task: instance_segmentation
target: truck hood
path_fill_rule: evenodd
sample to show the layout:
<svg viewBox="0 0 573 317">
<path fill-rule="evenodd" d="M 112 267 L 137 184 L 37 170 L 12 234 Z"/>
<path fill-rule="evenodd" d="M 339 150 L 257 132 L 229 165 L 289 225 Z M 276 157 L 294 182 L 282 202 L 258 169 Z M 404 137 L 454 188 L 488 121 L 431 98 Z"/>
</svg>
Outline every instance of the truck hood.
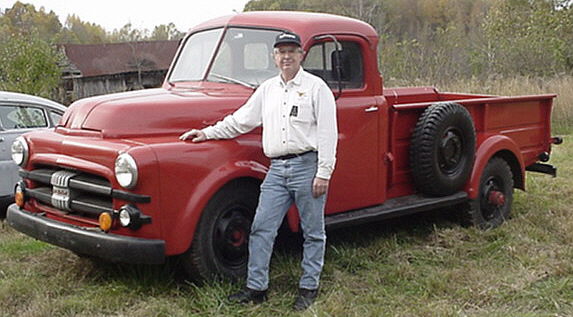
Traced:
<svg viewBox="0 0 573 317">
<path fill-rule="evenodd" d="M 111 138 L 141 137 L 148 135 L 161 136 L 181 133 L 192 128 L 201 128 L 214 123 L 231 113 L 244 103 L 253 91 L 249 89 L 232 85 L 219 84 L 208 86 L 204 85 L 184 88 L 178 87 L 152 89 L 94 97 L 80 100 L 72 104 L 64 115 L 61 122 L 66 129 L 80 129 L 100 132 L 102 137 Z"/>
</svg>

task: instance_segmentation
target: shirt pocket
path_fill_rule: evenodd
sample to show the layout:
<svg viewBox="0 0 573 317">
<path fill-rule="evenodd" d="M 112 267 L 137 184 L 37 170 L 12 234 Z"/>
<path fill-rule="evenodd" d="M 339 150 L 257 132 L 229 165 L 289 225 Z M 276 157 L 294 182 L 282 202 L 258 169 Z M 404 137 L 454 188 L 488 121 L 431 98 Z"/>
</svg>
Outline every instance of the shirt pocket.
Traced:
<svg viewBox="0 0 573 317">
<path fill-rule="evenodd" d="M 313 121 L 314 116 L 313 112 L 312 101 L 308 94 L 299 95 L 295 99 L 293 106 L 291 108 L 291 115 L 290 117 L 293 123 L 300 123 L 307 124 Z"/>
</svg>

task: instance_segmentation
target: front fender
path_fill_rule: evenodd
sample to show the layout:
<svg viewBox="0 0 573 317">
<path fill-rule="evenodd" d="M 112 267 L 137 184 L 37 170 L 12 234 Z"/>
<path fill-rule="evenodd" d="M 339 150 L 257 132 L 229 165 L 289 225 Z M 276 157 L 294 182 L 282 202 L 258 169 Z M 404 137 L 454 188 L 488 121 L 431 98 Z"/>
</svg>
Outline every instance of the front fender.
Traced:
<svg viewBox="0 0 573 317">
<path fill-rule="evenodd" d="M 471 175 L 465 189 L 470 199 L 476 199 L 479 192 L 480 179 L 483 171 L 490 159 L 498 153 L 503 152 L 510 152 L 514 158 L 518 166 L 513 166 L 512 169 L 517 167 L 520 171 L 520 175 L 514 175 L 514 177 L 520 177 L 521 184 L 524 184 L 525 170 L 524 162 L 518 146 L 511 138 L 503 135 L 493 135 L 488 137 L 482 142 L 480 143 L 476 153 L 476 157 Z"/>
<path fill-rule="evenodd" d="M 180 254 L 186 251 L 192 243 L 195 232 L 203 211 L 209 200 L 224 186 L 235 179 L 246 178 L 262 180 L 267 172 L 268 161 L 263 154 L 259 142 L 252 138 L 245 136 L 232 140 L 209 141 L 198 144 L 187 142 L 180 142 L 160 145 L 154 147 L 160 164 L 160 185 L 161 191 L 163 230 L 166 243 L 166 254 L 171 255 Z"/>
</svg>

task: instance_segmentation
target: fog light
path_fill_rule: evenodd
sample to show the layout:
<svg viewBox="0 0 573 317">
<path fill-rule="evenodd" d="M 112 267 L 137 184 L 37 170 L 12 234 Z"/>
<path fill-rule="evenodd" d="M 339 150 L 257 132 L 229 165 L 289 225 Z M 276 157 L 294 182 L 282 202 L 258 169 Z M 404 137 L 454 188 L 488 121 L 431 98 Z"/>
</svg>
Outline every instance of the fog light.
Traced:
<svg viewBox="0 0 573 317">
<path fill-rule="evenodd" d="M 16 185 L 15 190 L 15 202 L 18 207 L 22 208 L 24 207 L 25 199 L 25 186 L 23 182 L 20 182 Z"/>
<path fill-rule="evenodd" d="M 101 213 L 99 217 L 99 228 L 106 232 L 110 230 L 112 226 L 112 221 L 113 221 L 112 217 L 110 213 L 104 212 L 105 213 Z"/>
<path fill-rule="evenodd" d="M 127 227 L 134 230 L 140 228 L 142 223 L 141 218 L 141 214 L 139 210 L 135 207 L 131 205 L 126 205 L 120 208 L 119 215 L 120 222 L 123 227 Z"/>
</svg>

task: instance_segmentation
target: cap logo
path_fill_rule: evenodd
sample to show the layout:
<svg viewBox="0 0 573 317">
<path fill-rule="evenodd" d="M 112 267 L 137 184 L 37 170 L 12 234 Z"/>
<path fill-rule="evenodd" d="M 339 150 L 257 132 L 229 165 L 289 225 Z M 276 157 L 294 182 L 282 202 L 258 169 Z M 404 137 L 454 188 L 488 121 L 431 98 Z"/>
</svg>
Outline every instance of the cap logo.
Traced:
<svg viewBox="0 0 573 317">
<path fill-rule="evenodd" d="M 287 38 L 290 38 L 295 39 L 296 37 L 294 35 L 290 34 L 282 33 L 284 34 L 281 34 L 279 38 L 281 39 L 289 37 Z"/>
</svg>

